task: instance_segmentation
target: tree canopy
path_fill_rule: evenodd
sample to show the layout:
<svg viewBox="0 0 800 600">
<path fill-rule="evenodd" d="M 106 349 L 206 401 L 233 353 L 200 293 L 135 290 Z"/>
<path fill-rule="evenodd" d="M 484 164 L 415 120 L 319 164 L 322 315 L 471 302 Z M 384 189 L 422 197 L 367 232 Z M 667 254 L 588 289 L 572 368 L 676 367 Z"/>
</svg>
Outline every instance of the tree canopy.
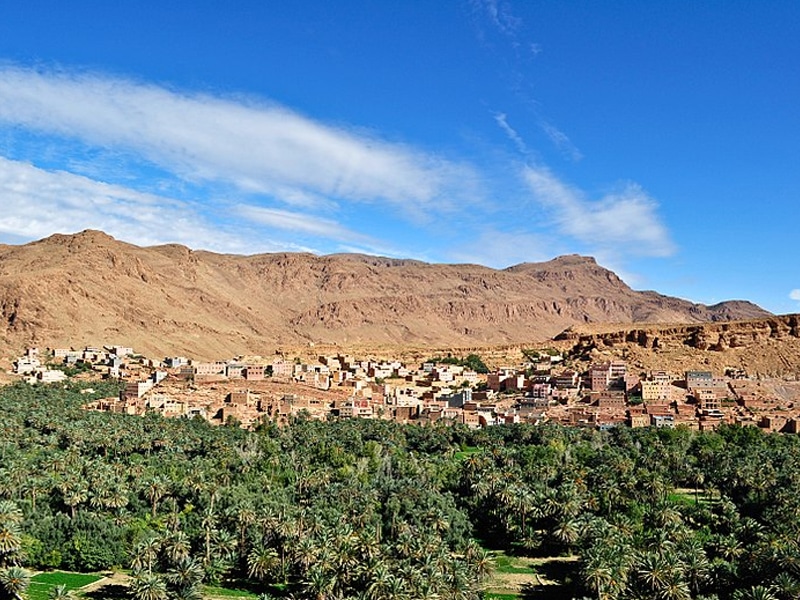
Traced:
<svg viewBox="0 0 800 600">
<path fill-rule="evenodd" d="M 313 421 L 300 418 L 283 428 L 268 424 L 254 432 L 192 420 L 86 412 L 82 407 L 88 400 L 117 393 L 113 384 L 93 384 L 90 393 L 79 385 L 29 386 L 21 384 L 0 389 L 0 598 L 25 596 L 27 568 L 89 570 L 123 567 L 132 569 L 131 595 L 138 600 L 198 597 L 200 584 L 237 580 L 263 593 L 300 598 L 480 598 L 482 581 L 492 569 L 486 548 L 529 555 L 577 555 L 579 559 L 568 594 L 605 599 L 666 598 L 797 598 L 800 583 L 800 441 L 796 436 L 767 435 L 755 429 L 728 427 L 704 434 L 683 429 L 618 429 L 602 432 L 553 426 L 509 425 L 473 431 L 461 426 L 417 426 L 374 420 Z"/>
</svg>

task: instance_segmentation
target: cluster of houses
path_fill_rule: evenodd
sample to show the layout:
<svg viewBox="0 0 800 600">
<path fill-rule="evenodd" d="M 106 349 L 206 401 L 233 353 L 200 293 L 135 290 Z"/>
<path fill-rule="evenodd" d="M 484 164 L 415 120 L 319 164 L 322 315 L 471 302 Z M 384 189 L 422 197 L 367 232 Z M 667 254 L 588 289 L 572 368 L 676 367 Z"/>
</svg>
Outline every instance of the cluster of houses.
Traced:
<svg viewBox="0 0 800 600">
<path fill-rule="evenodd" d="M 48 364 L 42 362 L 38 348 L 28 348 L 25 354 L 17 359 L 14 364 L 14 373 L 20 375 L 29 383 L 57 383 L 67 379 L 67 375 L 64 370 L 53 368 Z"/>
<path fill-rule="evenodd" d="M 372 418 L 424 424 L 440 421 L 478 427 L 521 422 L 557 422 L 565 425 L 605 429 L 618 426 L 688 427 L 699 430 L 713 429 L 724 423 L 759 426 L 770 430 L 798 433 L 800 414 L 793 399 L 777 395 L 760 380 L 749 379 L 745 373 L 730 370 L 722 377 L 707 371 L 632 373 L 624 361 L 612 360 L 594 363 L 583 371 L 562 367 L 562 357 L 556 353 L 535 355 L 521 365 L 480 373 L 450 361 L 430 361 L 412 367 L 398 360 L 363 360 L 344 354 L 321 356 L 311 362 L 284 358 L 240 357 L 228 361 L 200 362 L 184 357 L 169 357 L 158 361 L 135 355 L 132 348 L 111 346 L 98 348 L 47 350 L 44 362 L 38 350 L 33 347 L 15 362 L 15 371 L 33 382 L 58 382 L 66 376 L 62 367 L 70 367 L 126 382 L 119 397 L 98 400 L 86 408 L 135 415 L 153 412 L 172 417 L 199 417 L 214 423 L 234 423 L 250 428 L 266 420 L 281 423 L 302 414 L 310 418 Z"/>
</svg>

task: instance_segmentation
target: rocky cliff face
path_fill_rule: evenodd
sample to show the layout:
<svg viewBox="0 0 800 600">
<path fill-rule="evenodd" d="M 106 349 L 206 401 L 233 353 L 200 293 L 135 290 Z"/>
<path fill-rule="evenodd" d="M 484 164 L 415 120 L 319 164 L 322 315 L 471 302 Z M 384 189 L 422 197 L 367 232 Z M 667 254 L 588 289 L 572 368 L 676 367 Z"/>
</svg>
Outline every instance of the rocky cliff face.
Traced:
<svg viewBox="0 0 800 600">
<path fill-rule="evenodd" d="M 666 346 L 678 344 L 701 350 L 722 351 L 734 348 L 755 348 L 771 340 L 785 340 L 789 338 L 800 338 L 800 315 L 792 314 L 754 320 L 663 326 L 633 327 L 609 332 L 591 333 L 582 333 L 574 328 L 569 328 L 555 337 L 556 341 L 574 341 L 577 349 L 584 348 L 611 347 L 621 344 L 633 343 L 645 348 L 656 349 Z"/>
<path fill-rule="evenodd" d="M 56 235 L 24 246 L 0 246 L 0 345 L 16 348 L 32 343 L 44 345 L 123 343 L 154 354 L 181 353 L 210 358 L 245 352 L 264 352 L 277 346 L 314 343 L 464 346 L 535 342 L 552 336 L 570 325 L 592 323 L 678 322 L 687 323 L 769 316 L 767 312 L 748 302 L 725 303 L 709 307 L 654 293 L 633 291 L 613 273 L 590 258 L 572 255 L 537 264 L 526 263 L 500 271 L 476 265 L 449 265 L 357 255 L 268 254 L 251 256 L 222 255 L 171 245 L 143 248 L 120 242 L 100 232 L 88 231 L 73 235 Z"/>
<path fill-rule="evenodd" d="M 743 369 L 750 374 L 800 378 L 800 315 L 792 314 L 758 319 L 661 326 L 654 324 L 594 332 L 581 331 L 580 327 L 569 328 L 555 337 L 557 341 L 565 342 L 573 356 L 593 360 L 604 353 L 634 359 L 640 367 L 681 371 L 693 368 L 713 369 L 718 373 L 729 367 Z"/>
</svg>

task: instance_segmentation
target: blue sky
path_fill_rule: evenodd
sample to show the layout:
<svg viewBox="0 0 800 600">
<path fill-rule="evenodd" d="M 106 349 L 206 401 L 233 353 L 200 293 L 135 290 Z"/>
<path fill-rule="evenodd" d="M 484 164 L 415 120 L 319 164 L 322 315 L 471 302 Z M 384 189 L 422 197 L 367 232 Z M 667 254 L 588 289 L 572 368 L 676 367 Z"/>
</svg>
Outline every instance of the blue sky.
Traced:
<svg viewBox="0 0 800 600">
<path fill-rule="evenodd" d="M 800 272 L 796 253 L 800 182 L 800 2 L 555 2 L 486 0 L 318 2 L 207 1 L 67 2 L 27 1 L 0 5 L 0 243 L 20 243 L 57 233 L 99 228 L 122 240 L 145 245 L 174 242 L 221 252 L 248 253 L 280 251 L 362 252 L 437 262 L 472 262 L 500 268 L 568 253 L 591 254 L 633 286 L 708 303 L 734 298 L 749 299 L 776 313 L 800 312 Z"/>
</svg>

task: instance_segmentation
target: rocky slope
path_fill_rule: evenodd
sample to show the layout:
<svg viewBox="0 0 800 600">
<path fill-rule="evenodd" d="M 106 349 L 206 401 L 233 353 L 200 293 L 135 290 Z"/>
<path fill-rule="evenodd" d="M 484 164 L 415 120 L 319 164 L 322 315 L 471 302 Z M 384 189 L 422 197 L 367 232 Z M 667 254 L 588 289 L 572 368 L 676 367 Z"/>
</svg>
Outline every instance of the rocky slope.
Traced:
<svg viewBox="0 0 800 600">
<path fill-rule="evenodd" d="M 679 372 L 690 368 L 709 368 L 720 373 L 726 368 L 744 369 L 749 374 L 800 378 L 800 315 L 792 314 L 750 320 L 662 326 L 651 324 L 605 330 L 595 327 L 573 326 L 555 337 L 555 341 L 564 342 L 573 356 L 594 359 L 603 354 L 626 357 L 646 368 L 671 369 Z"/>
<path fill-rule="evenodd" d="M 572 255 L 537 264 L 525 263 L 501 271 L 475 265 L 444 265 L 357 255 L 268 254 L 249 256 L 223 255 L 171 245 L 142 248 L 116 240 L 100 232 L 87 231 L 73 235 L 57 235 L 22 246 L 0 246 L 0 345 L 15 349 L 30 343 L 44 346 L 110 343 L 126 344 L 152 354 L 181 353 L 210 358 L 245 352 L 266 352 L 276 347 L 310 343 L 466 346 L 531 342 L 545 339 L 572 325 L 591 323 L 691 323 L 770 316 L 767 312 L 748 302 L 729 302 L 707 307 L 652 292 L 637 292 L 590 258 Z"/>
</svg>

